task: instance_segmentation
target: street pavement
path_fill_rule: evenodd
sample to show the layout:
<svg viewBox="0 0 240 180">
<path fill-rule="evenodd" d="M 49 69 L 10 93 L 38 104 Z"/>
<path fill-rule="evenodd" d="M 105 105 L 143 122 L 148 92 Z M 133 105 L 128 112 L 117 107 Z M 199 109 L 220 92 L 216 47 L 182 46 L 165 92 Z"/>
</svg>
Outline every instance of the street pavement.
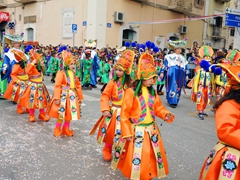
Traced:
<svg viewBox="0 0 240 180">
<path fill-rule="evenodd" d="M 28 114 L 24 114 L 20 115 L 16 113 L 16 106 L 9 101 L 0 98 L 0 180 L 33 180 L 37 179 L 48 180 L 117 180 L 127 179 L 118 171 L 113 171 L 110 167 L 110 163 L 103 160 L 102 155 L 102 147 L 97 144 L 96 139 L 96 133 L 93 137 L 88 135 L 97 120 L 101 115 L 99 102 L 100 96 L 100 84 L 97 89 L 90 90 L 83 90 L 84 97 L 81 120 L 71 122 L 71 128 L 74 129 L 74 137 L 67 137 L 57 138 L 53 136 L 53 132 L 55 125 L 55 119 L 51 119 L 48 123 L 38 120 L 34 123 L 28 122 Z M 210 115 L 203 121 L 197 119 L 196 105 L 190 99 L 190 90 L 186 88 L 186 94 L 182 94 L 180 102 L 177 108 L 173 109 L 167 105 L 165 96 L 161 96 L 162 102 L 168 110 L 175 114 L 175 121 L 171 124 L 163 123 L 160 129 L 168 159 L 170 174 L 163 180 L 197 180 L 203 163 L 205 159 L 217 141 L 215 127 L 214 114 L 210 111 L 211 106 L 207 107 L 206 113 Z M 45 76 L 45 84 L 52 96 L 54 85 L 50 81 L 50 76 Z M 162 119 L 156 118 L 158 126 L 162 123 Z M 36 110 L 35 115 L 37 119 L 38 112 Z"/>
</svg>

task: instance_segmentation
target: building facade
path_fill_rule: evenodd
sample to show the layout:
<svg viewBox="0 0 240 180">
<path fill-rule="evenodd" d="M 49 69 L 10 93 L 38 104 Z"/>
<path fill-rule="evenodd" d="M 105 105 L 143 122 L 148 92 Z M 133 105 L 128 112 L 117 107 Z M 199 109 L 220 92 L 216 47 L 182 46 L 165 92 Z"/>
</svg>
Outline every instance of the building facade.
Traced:
<svg viewBox="0 0 240 180">
<path fill-rule="evenodd" d="M 225 15 L 221 16 L 208 19 L 204 21 L 204 26 L 203 43 L 210 46 L 215 50 L 223 48 L 229 49 L 233 41 L 233 35 L 232 28 L 225 26 Z M 228 0 L 205 0 L 205 15 L 216 14 L 225 14 L 227 6 L 228 7 L 234 6 L 233 5 L 234 1 Z"/>
<path fill-rule="evenodd" d="M 9 13 L 11 21 L 16 23 L 15 29 L 15 33 L 25 32 L 25 41 L 37 41 L 41 44 L 46 45 L 50 44 L 55 45 L 60 43 L 79 46 L 84 44 L 84 39 L 97 39 L 98 44 L 98 48 L 111 46 L 110 47 L 122 46 L 127 41 L 131 42 L 136 41 L 142 43 L 148 40 L 154 41 L 156 45 L 162 48 L 167 47 L 167 39 L 179 39 L 188 38 L 188 48 L 192 46 L 193 42 L 197 42 L 200 46 L 204 43 L 210 43 L 206 37 L 203 42 L 204 26 L 204 20 L 191 21 L 181 20 L 174 22 L 169 22 L 166 20 L 181 19 L 192 17 L 204 16 L 206 12 L 204 1 L 198 0 L 0 0 L 0 7 L 2 12 Z M 0 31 L 9 31 L 6 20 L 0 23 Z M 72 24 L 77 24 L 77 30 L 73 35 L 72 30 Z M 156 23 L 160 20 L 165 20 L 165 23 Z M 209 7 L 209 14 L 211 7 Z M 207 38 L 209 33 L 207 32 Z"/>
</svg>

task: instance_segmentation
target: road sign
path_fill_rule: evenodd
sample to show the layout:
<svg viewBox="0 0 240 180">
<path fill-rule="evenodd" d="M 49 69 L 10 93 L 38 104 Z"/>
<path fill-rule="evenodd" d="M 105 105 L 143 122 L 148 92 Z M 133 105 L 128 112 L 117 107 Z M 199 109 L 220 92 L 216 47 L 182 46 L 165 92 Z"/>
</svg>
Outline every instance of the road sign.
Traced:
<svg viewBox="0 0 240 180">
<path fill-rule="evenodd" d="M 226 13 L 231 14 L 233 14 L 240 15 L 240 10 L 236 9 L 226 8 Z"/>
<path fill-rule="evenodd" d="M 226 21 L 225 24 L 226 26 L 235 27 L 240 27 L 240 21 Z"/>
<path fill-rule="evenodd" d="M 77 32 L 77 24 L 72 24 L 72 31 L 73 33 Z"/>
<path fill-rule="evenodd" d="M 107 27 L 110 28 L 111 28 L 111 23 L 107 23 Z"/>
<path fill-rule="evenodd" d="M 226 8 L 226 17 L 225 24 L 226 26 L 235 27 L 240 27 L 240 10 L 234 9 Z"/>
<path fill-rule="evenodd" d="M 87 26 L 87 21 L 83 21 L 82 26 Z"/>
</svg>

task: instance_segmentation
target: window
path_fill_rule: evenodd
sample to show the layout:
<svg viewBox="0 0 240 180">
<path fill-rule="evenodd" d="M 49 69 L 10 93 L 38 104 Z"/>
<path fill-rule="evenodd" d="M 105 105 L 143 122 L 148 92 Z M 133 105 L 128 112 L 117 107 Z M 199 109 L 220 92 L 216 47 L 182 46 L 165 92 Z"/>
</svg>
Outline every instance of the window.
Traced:
<svg viewBox="0 0 240 180">
<path fill-rule="evenodd" d="M 234 36 L 235 32 L 235 29 L 230 29 L 230 36 Z"/>
<path fill-rule="evenodd" d="M 194 0 L 194 6 L 197 8 L 201 8 L 202 9 L 204 5 L 204 0 Z"/>
<path fill-rule="evenodd" d="M 216 21 L 215 27 L 222 27 L 223 17 L 218 17 L 214 18 Z"/>
</svg>

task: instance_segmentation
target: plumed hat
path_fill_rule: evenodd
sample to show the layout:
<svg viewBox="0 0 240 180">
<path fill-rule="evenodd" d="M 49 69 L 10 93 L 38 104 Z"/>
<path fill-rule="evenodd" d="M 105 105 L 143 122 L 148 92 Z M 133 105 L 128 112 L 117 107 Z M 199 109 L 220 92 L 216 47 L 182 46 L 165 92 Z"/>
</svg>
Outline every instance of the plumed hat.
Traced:
<svg viewBox="0 0 240 180">
<path fill-rule="evenodd" d="M 135 55 L 135 53 L 131 50 L 125 50 L 114 66 L 114 68 L 119 67 L 123 69 L 126 73 L 127 74 L 129 75 L 131 72 L 134 59 Z"/>
</svg>

